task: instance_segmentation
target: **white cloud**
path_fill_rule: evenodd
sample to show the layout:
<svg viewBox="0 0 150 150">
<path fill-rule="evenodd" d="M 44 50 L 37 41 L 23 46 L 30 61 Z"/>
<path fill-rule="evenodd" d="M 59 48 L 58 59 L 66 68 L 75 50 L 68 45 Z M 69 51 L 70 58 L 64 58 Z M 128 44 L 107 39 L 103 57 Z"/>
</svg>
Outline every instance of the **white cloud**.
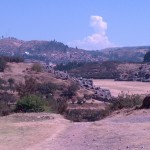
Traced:
<svg viewBox="0 0 150 150">
<path fill-rule="evenodd" d="M 107 23 L 102 20 L 104 19 L 100 16 L 91 16 L 91 20 L 90 25 L 94 28 L 96 32 L 100 34 L 105 35 L 105 33 L 107 29 Z"/>
<path fill-rule="evenodd" d="M 83 49 L 92 50 L 98 50 L 103 48 L 110 47 L 114 46 L 114 44 L 110 42 L 106 34 L 107 28 L 107 24 L 103 19 L 101 16 L 91 16 L 90 19 L 90 26 L 93 28 L 95 32 L 93 34 L 88 36 L 81 40 L 76 40 L 72 42 L 67 43 L 71 46 L 75 46 L 74 47 L 76 46 Z"/>
</svg>

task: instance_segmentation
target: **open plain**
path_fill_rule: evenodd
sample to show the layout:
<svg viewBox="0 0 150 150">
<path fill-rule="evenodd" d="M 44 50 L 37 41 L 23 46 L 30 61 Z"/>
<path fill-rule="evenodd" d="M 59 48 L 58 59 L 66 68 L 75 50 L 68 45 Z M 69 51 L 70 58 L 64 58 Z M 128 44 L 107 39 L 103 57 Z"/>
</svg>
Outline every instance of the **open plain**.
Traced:
<svg viewBox="0 0 150 150">
<path fill-rule="evenodd" d="M 93 81 L 95 86 L 98 86 L 102 88 L 106 88 L 109 89 L 112 95 L 112 96 L 116 96 L 120 93 L 123 92 L 129 94 L 150 94 L 150 82 L 145 82 L 129 81 L 116 81 L 109 79 L 104 80 L 102 79 L 96 79 L 94 80 Z"/>
</svg>

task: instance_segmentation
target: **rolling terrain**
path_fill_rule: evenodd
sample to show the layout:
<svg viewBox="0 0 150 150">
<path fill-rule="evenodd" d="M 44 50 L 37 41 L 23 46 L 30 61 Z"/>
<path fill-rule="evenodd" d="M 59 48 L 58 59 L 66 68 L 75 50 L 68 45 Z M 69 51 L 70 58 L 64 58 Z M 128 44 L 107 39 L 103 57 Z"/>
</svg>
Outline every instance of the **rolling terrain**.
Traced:
<svg viewBox="0 0 150 150">
<path fill-rule="evenodd" d="M 60 42 L 54 41 L 56 40 L 50 41 L 40 41 L 36 40 L 28 41 L 19 40 L 15 38 L 10 37 L 8 38 L 4 38 L 0 39 L 0 54 L 3 55 L 7 55 L 11 56 L 14 55 L 18 55 L 24 57 L 25 59 L 34 60 L 48 61 L 59 64 L 62 63 L 66 63 L 75 61 L 80 62 L 87 62 L 116 61 L 141 62 L 142 62 L 144 56 L 146 52 L 150 50 L 150 46 L 146 46 L 128 47 L 108 48 L 103 50 L 89 51 L 77 48 L 72 48 Z"/>
</svg>

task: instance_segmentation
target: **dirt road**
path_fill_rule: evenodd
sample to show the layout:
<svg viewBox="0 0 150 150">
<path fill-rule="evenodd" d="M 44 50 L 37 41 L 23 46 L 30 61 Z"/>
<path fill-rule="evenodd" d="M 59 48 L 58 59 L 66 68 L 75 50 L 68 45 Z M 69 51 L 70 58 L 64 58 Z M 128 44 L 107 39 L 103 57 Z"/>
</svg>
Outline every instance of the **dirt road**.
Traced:
<svg viewBox="0 0 150 150">
<path fill-rule="evenodd" d="M 138 110 L 140 111 L 117 112 L 111 116 L 103 120 L 94 122 L 88 122 L 74 123 L 64 119 L 61 115 L 47 114 L 31 114 L 26 117 L 26 114 L 22 114 L 22 117 L 13 115 L 6 117 L 0 118 L 0 149 L 5 150 L 15 149 L 16 150 L 126 150 L 124 149 L 133 150 L 142 150 L 140 149 L 149 150 L 150 148 L 150 110 Z"/>
</svg>

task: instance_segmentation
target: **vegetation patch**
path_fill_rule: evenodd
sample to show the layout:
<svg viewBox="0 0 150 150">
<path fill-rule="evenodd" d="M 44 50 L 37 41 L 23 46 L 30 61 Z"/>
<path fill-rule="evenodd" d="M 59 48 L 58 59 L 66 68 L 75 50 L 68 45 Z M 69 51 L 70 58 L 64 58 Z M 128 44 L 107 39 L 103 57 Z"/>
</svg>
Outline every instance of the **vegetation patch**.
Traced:
<svg viewBox="0 0 150 150">
<path fill-rule="evenodd" d="M 42 65 L 38 63 L 34 63 L 31 68 L 32 71 L 38 72 L 42 72 Z"/>
<path fill-rule="evenodd" d="M 107 111 L 103 109 L 95 109 L 97 108 L 93 109 L 89 109 L 89 108 L 84 109 L 80 109 L 76 108 L 77 109 L 67 109 L 65 114 L 66 118 L 72 121 L 77 122 L 89 122 L 98 120 L 102 119 L 108 115 Z"/>
<path fill-rule="evenodd" d="M 14 96 L 13 95 L 6 92 L 2 92 L 4 93 L 0 93 L 0 116 L 2 116 L 9 115 L 13 110 L 12 106 L 11 108 L 11 102 L 12 104 L 16 101 Z"/>
<path fill-rule="evenodd" d="M 140 106 L 141 105 L 143 101 L 143 97 L 140 95 L 136 94 L 128 95 L 130 94 L 121 93 L 119 96 L 112 101 L 112 104 L 110 108 L 112 111 L 125 108 L 132 108 L 138 106 Z"/>
<path fill-rule="evenodd" d="M 3 72 L 6 67 L 6 60 L 5 62 L 4 58 L 0 57 L 0 72 Z"/>
<path fill-rule="evenodd" d="M 150 62 L 150 51 L 149 51 L 145 54 L 144 58 L 144 62 Z"/>
<path fill-rule="evenodd" d="M 44 107 L 45 103 L 43 99 L 42 101 L 42 98 L 38 96 L 34 95 L 30 95 L 23 97 L 17 102 L 15 111 L 18 112 L 40 112 L 44 111 Z"/>
<path fill-rule="evenodd" d="M 102 79 L 116 79 L 114 78 L 118 77 L 119 73 L 117 69 L 117 67 L 119 63 L 115 62 L 107 61 L 105 62 L 85 62 L 80 63 L 72 62 L 67 64 L 63 64 L 57 65 L 56 69 L 61 70 L 68 71 L 68 73 L 74 76 L 79 77 L 87 78 Z"/>
</svg>

